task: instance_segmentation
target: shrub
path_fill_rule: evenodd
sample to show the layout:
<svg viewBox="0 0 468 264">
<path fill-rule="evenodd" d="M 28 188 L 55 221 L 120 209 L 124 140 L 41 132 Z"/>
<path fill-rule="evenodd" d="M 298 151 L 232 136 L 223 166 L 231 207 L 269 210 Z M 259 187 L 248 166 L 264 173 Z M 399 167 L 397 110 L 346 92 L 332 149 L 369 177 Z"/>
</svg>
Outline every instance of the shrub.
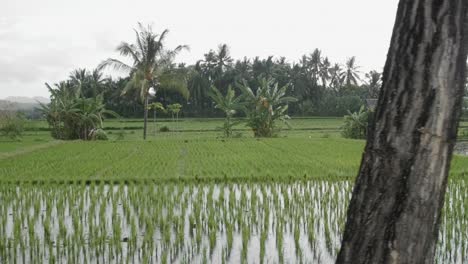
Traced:
<svg viewBox="0 0 468 264">
<path fill-rule="evenodd" d="M 18 113 L 14 111 L 3 110 L 5 111 L 0 111 L 0 133 L 4 136 L 8 137 L 12 139 L 17 139 L 21 137 L 24 129 L 24 125 L 25 121 L 23 117 Z"/>
<path fill-rule="evenodd" d="M 53 138 L 66 140 L 81 139 L 89 140 L 94 138 L 87 137 L 95 130 L 102 128 L 103 120 L 106 115 L 117 117 L 118 116 L 115 112 L 105 109 L 104 99 L 102 94 L 96 96 L 91 98 L 84 98 L 79 92 L 79 87 L 67 82 L 62 82 L 54 88 L 46 84 L 51 95 L 51 102 L 48 104 L 41 104 L 40 110 L 48 122 L 51 129 L 51 134 Z"/>
<path fill-rule="evenodd" d="M 367 135 L 367 128 L 369 120 L 369 117 L 371 113 L 366 110 L 363 105 L 358 112 L 351 113 L 349 110 L 348 115 L 344 116 L 344 124 L 342 127 L 342 136 L 346 138 L 359 139 L 365 139 Z"/>
<path fill-rule="evenodd" d="M 161 133 L 162 132 L 169 132 L 170 131 L 169 127 L 165 126 L 164 126 L 159 129 Z"/>
<path fill-rule="evenodd" d="M 94 129 L 90 132 L 89 137 L 92 140 L 108 140 L 108 137 L 106 133 L 103 129 Z"/>
<path fill-rule="evenodd" d="M 235 91 L 229 86 L 225 97 L 216 87 L 212 86 L 211 90 L 208 94 L 212 99 L 215 103 L 215 108 L 222 110 L 225 114 L 225 119 L 224 123 L 222 127 L 220 127 L 223 132 L 225 137 L 233 137 L 233 127 L 237 124 L 240 122 L 232 122 L 232 118 L 237 112 L 237 110 L 242 109 L 243 105 L 241 101 L 241 96 L 235 97 Z"/>
<path fill-rule="evenodd" d="M 273 79 L 266 79 L 264 78 L 259 80 L 259 86 L 255 91 L 250 88 L 246 82 L 240 86 L 240 88 L 246 101 L 246 106 L 244 110 L 248 118 L 247 124 L 253 131 L 255 137 L 272 137 L 276 135 L 278 131 L 278 127 L 276 125 L 276 121 L 280 120 L 289 126 L 287 120 L 290 117 L 287 115 L 288 103 L 297 101 L 297 98 L 285 96 L 288 85 L 282 87 L 278 87 L 278 83 Z"/>
</svg>

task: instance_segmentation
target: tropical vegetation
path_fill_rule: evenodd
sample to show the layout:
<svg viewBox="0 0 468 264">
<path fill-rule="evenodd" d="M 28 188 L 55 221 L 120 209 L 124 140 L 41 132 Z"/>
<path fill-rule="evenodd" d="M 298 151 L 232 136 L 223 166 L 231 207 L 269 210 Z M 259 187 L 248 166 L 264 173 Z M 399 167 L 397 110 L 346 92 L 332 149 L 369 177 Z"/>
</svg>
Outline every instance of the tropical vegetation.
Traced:
<svg viewBox="0 0 468 264">
<path fill-rule="evenodd" d="M 118 117 L 118 114 L 105 108 L 102 94 L 93 97 L 87 98 L 83 95 L 80 83 L 76 83 L 69 81 L 51 86 L 46 83 L 51 95 L 51 104 L 41 104 L 41 111 L 46 119 L 51 129 L 52 138 L 69 140 L 76 139 L 90 140 L 88 139 L 103 139 L 103 136 L 96 137 L 97 133 L 103 135 L 103 131 L 96 131 L 103 128 L 103 121 L 106 116 Z"/>
<path fill-rule="evenodd" d="M 21 113 L 12 110 L 7 108 L 0 110 L 0 135 L 7 137 L 14 140 L 21 138 L 24 130 L 25 119 Z"/>
<path fill-rule="evenodd" d="M 148 104 L 150 96 L 155 96 L 160 89 L 165 89 L 174 90 L 180 93 L 187 99 L 189 91 L 186 86 L 186 77 L 183 72 L 176 68 L 173 62 L 176 55 L 181 51 L 189 47 L 185 45 L 180 45 L 172 50 L 167 49 L 165 43 L 166 36 L 169 32 L 167 29 L 159 34 L 154 33 L 150 25 L 146 27 L 139 23 L 139 27 L 135 32 L 137 41 L 133 44 L 123 42 L 117 47 L 117 51 L 123 56 L 128 57 L 133 60 L 133 64 L 129 65 L 117 59 L 110 58 L 102 62 L 97 69 L 102 69 L 106 67 L 112 67 L 118 70 L 123 70 L 129 73 L 130 76 L 121 93 L 125 93 L 132 89 L 136 89 L 140 99 L 144 104 L 144 123 L 143 138 L 146 139 L 147 130 L 148 108 Z"/>
<path fill-rule="evenodd" d="M 230 85 L 224 97 L 219 90 L 214 86 L 212 86 L 212 90 L 209 95 L 215 103 L 215 108 L 219 109 L 223 111 L 225 115 L 225 120 L 222 128 L 224 136 L 228 138 L 233 135 L 233 127 L 239 123 L 239 121 L 235 122 L 232 121 L 233 116 L 237 114 L 237 112 L 243 108 L 243 104 L 241 96 L 236 97 L 234 89 Z"/>
<path fill-rule="evenodd" d="M 344 115 L 344 123 L 342 129 L 342 135 L 344 138 L 359 139 L 365 139 L 367 136 L 369 118 L 372 114 L 372 111 L 367 110 L 363 105 L 358 112 L 352 112 L 354 113 L 349 112 L 348 115 Z"/>
<path fill-rule="evenodd" d="M 240 87 L 243 93 L 246 103 L 244 108 L 248 119 L 247 124 L 253 131 L 255 137 L 270 137 L 275 136 L 278 131 L 278 128 L 275 122 L 280 121 L 289 126 L 287 119 L 291 119 L 290 118 L 287 112 L 289 103 L 296 102 L 297 98 L 286 96 L 288 85 L 279 87 L 277 82 L 272 79 L 263 78 L 259 80 L 259 86 L 254 91 L 245 81 Z"/>
</svg>

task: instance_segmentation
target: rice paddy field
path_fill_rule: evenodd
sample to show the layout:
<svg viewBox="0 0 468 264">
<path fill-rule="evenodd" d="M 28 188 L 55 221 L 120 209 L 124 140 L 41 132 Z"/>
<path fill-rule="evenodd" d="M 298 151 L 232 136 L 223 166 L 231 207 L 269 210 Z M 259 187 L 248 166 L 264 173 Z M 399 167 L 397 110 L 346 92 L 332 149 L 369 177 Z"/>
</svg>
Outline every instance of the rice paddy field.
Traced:
<svg viewBox="0 0 468 264">
<path fill-rule="evenodd" d="M 0 138 L 0 259 L 0 263 L 333 263 L 338 250 L 354 179 L 357 173 L 365 141 L 340 138 L 341 118 L 305 118 L 292 120 L 293 129 L 284 129 L 277 138 L 255 139 L 242 124 L 236 128 L 240 138 L 224 139 L 216 128 L 222 125 L 222 119 L 185 119 L 176 123 L 168 120 L 150 124 L 149 141 L 142 141 L 142 120 L 118 120 L 105 122 L 110 140 L 98 142 L 71 141 L 67 142 L 51 140 L 44 122 L 32 122 L 20 142 Z M 454 155 L 436 255 L 437 263 L 468 263 L 468 157 Z M 158 131 L 163 125 L 171 130 L 165 133 Z"/>
</svg>

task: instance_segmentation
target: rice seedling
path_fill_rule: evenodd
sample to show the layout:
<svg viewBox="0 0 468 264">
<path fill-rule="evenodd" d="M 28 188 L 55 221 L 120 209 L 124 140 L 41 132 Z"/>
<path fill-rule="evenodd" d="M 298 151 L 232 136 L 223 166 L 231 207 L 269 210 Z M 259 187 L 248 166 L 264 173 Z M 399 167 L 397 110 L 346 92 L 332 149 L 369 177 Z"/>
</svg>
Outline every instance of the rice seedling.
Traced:
<svg viewBox="0 0 468 264">
<path fill-rule="evenodd" d="M 144 186 L 137 184 L 119 185 L 114 187 L 103 184 L 85 186 L 76 185 L 59 188 L 49 185 L 0 185 L 0 235 L 5 238 L 0 243 L 0 263 L 21 263 L 25 258 L 46 262 L 130 263 L 146 261 L 160 263 L 165 262 L 223 262 L 241 261 L 248 262 L 286 262 L 293 259 L 299 262 L 310 257 L 313 262 L 333 262 L 339 243 L 352 184 L 346 181 L 307 180 L 288 182 L 266 182 L 259 184 L 254 182 L 213 184 L 194 183 L 184 186 L 179 183 L 149 184 Z M 468 195 L 466 191 L 467 185 L 464 180 L 450 181 L 446 199 L 446 205 L 441 222 L 440 240 L 436 252 L 438 263 L 462 263 L 467 261 L 467 211 Z M 250 252 L 259 243 L 258 252 Z"/>
</svg>

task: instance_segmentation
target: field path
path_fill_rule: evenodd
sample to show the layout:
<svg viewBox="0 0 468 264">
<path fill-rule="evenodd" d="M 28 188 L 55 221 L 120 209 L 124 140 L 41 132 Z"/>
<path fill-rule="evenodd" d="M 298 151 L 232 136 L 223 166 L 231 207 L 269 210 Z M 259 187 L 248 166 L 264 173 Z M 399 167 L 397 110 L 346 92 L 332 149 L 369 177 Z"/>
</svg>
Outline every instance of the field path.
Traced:
<svg viewBox="0 0 468 264">
<path fill-rule="evenodd" d="M 49 148 L 64 143 L 64 141 L 56 140 L 41 144 L 39 144 L 30 146 L 13 151 L 10 152 L 0 153 L 0 160 L 6 159 L 8 158 L 15 157 L 30 153 L 35 151 Z"/>
</svg>

